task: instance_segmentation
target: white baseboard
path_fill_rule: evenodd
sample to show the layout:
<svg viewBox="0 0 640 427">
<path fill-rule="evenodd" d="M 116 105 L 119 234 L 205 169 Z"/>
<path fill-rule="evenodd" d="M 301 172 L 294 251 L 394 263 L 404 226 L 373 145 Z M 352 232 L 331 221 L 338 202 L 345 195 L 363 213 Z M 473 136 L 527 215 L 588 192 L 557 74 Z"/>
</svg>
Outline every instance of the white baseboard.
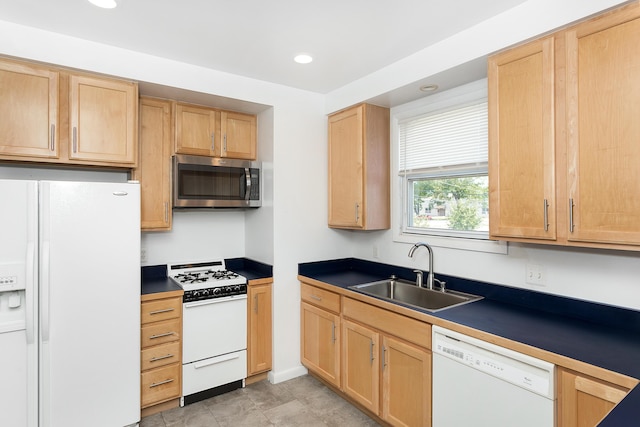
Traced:
<svg viewBox="0 0 640 427">
<path fill-rule="evenodd" d="M 273 370 L 268 373 L 268 379 L 270 383 L 275 384 L 289 380 L 307 374 L 307 370 L 304 366 L 300 365 L 293 368 L 282 371 L 275 371 Z"/>
</svg>

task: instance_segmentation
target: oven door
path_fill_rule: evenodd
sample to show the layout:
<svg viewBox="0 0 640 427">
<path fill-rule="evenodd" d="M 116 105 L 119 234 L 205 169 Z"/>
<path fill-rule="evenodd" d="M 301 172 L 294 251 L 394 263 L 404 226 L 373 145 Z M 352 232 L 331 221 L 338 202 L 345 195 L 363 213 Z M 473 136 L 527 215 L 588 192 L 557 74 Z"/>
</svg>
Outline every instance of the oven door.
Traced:
<svg viewBox="0 0 640 427">
<path fill-rule="evenodd" d="M 189 363 L 224 354 L 246 349 L 247 335 L 247 294 L 207 300 L 183 303 L 183 364 Z"/>
</svg>

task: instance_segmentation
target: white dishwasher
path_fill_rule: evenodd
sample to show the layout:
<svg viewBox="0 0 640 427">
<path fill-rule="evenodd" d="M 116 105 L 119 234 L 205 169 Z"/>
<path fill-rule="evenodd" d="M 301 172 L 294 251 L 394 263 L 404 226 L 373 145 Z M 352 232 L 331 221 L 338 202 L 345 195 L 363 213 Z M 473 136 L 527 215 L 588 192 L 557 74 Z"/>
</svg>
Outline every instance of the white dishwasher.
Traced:
<svg viewBox="0 0 640 427">
<path fill-rule="evenodd" d="M 555 370 L 553 364 L 452 331 L 433 325 L 432 332 L 433 374 L 432 407 L 433 427 L 458 427 L 463 426 L 490 427 L 554 427 L 555 417 Z"/>
</svg>

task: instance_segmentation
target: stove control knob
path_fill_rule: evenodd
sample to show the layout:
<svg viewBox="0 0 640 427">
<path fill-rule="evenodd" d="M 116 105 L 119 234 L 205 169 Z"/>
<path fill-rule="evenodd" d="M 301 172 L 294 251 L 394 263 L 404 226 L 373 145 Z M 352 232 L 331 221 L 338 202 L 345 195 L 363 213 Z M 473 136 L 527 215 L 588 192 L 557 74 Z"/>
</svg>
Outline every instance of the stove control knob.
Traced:
<svg viewBox="0 0 640 427">
<path fill-rule="evenodd" d="M 220 295 L 221 293 L 221 289 L 219 288 L 215 288 L 213 291 L 213 295 Z"/>
<path fill-rule="evenodd" d="M 210 291 L 209 289 L 205 289 L 203 290 L 202 291 L 202 296 L 205 297 L 210 295 Z"/>
</svg>

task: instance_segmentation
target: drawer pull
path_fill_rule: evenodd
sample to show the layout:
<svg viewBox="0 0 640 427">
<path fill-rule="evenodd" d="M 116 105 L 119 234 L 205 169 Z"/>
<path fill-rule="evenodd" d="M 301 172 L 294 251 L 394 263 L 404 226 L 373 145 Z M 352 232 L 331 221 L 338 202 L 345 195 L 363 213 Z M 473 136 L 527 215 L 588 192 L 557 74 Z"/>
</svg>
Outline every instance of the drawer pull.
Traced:
<svg viewBox="0 0 640 427">
<path fill-rule="evenodd" d="M 167 355 L 155 357 L 151 359 L 150 358 L 150 362 L 154 362 L 170 358 L 174 357 L 174 355 L 172 354 L 167 354 Z"/>
<path fill-rule="evenodd" d="M 311 294 L 310 297 L 315 300 L 318 301 L 322 301 L 322 298 L 319 296 Z"/>
<path fill-rule="evenodd" d="M 159 386 L 170 383 L 174 381 L 174 379 L 167 379 L 167 380 L 156 383 L 151 384 L 149 387 L 149 388 L 153 388 Z"/>
<path fill-rule="evenodd" d="M 168 333 L 159 334 L 150 336 L 149 340 L 150 339 L 155 339 L 174 335 L 174 332 L 166 332 Z"/>
<path fill-rule="evenodd" d="M 174 311 L 174 308 L 168 308 L 166 309 L 158 310 L 148 313 L 151 315 L 160 314 L 169 312 Z"/>
<path fill-rule="evenodd" d="M 237 353 L 232 353 L 214 358 L 201 362 L 195 363 L 193 365 L 195 369 L 198 369 L 216 364 L 217 364 L 231 360 L 237 359 L 241 356 Z"/>
</svg>

